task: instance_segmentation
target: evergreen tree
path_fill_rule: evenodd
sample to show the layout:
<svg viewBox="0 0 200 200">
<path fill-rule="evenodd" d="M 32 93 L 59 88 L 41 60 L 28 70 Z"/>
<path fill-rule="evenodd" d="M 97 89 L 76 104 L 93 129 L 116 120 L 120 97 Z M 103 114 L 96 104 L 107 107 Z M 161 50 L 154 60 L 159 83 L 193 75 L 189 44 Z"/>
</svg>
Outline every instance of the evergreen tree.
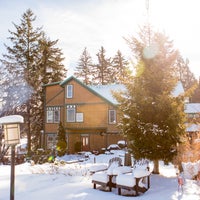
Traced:
<svg viewBox="0 0 200 200">
<path fill-rule="evenodd" d="M 65 133 L 65 129 L 62 123 L 60 122 L 59 124 L 57 136 L 57 141 L 56 148 L 58 156 L 64 156 L 66 154 L 67 146 L 66 138 Z"/>
<path fill-rule="evenodd" d="M 193 87 L 196 83 L 197 85 L 197 81 L 194 75 L 191 71 L 188 65 L 189 64 L 189 60 L 187 58 L 184 62 L 184 60 L 180 54 L 178 54 L 176 65 L 176 70 L 177 76 L 182 83 L 185 90 L 186 91 Z"/>
<path fill-rule="evenodd" d="M 106 54 L 105 56 L 106 51 L 105 51 L 104 47 L 101 47 L 101 48 L 97 54 L 98 59 L 98 63 L 94 65 L 92 73 L 93 79 L 93 83 L 96 84 L 105 85 L 111 83 L 112 83 L 112 67 L 111 58 L 106 58 Z"/>
<path fill-rule="evenodd" d="M 39 49 L 38 53 L 39 59 L 37 64 L 39 69 L 38 77 L 38 81 L 34 83 L 38 86 L 36 88 L 36 92 L 32 98 L 34 103 L 34 106 L 32 106 L 31 113 L 32 113 L 31 118 L 31 129 L 33 137 L 32 138 L 32 144 L 35 148 L 36 149 L 39 145 L 38 141 L 39 142 L 38 138 L 40 138 L 40 132 L 43 128 L 45 115 L 44 114 L 44 101 L 45 101 L 43 84 L 47 84 L 53 82 L 57 82 L 63 80 L 67 71 L 62 63 L 63 59 L 64 61 L 63 55 L 61 51 L 58 47 L 56 47 L 58 40 L 52 41 L 48 38 L 46 38 L 44 34 L 39 42 Z"/>
<path fill-rule="evenodd" d="M 114 57 L 112 61 L 113 74 L 112 77 L 113 81 L 111 82 L 118 83 L 122 83 L 127 77 L 129 73 L 130 75 L 130 70 L 128 68 L 128 62 L 124 57 L 120 51 L 118 50 L 116 55 Z"/>
<path fill-rule="evenodd" d="M 17 32 L 9 31 L 10 35 L 9 39 L 12 45 L 11 47 L 6 45 L 7 53 L 3 55 L 3 59 L 1 61 L 7 73 L 3 83 L 5 96 L 3 100 L 5 111 L 4 109 L 4 114 L 22 114 L 25 120 L 28 143 L 28 154 L 31 150 L 31 138 L 38 143 L 34 145 L 36 149 L 39 143 L 39 134 L 43 127 L 43 119 L 44 115 L 42 105 L 43 107 L 42 85 L 51 81 L 61 81 L 65 73 L 64 66 L 60 63 L 63 60 L 61 50 L 55 47 L 57 41 L 51 41 L 45 38 L 41 28 L 34 28 L 33 24 L 36 18 L 32 11 L 29 8 L 22 16 L 20 25 L 13 24 Z"/>
<path fill-rule="evenodd" d="M 176 74 L 179 79 L 182 83 L 185 90 L 186 92 L 187 90 L 187 96 L 189 97 L 189 101 L 195 103 L 200 102 L 200 88 L 198 82 L 195 77 L 193 73 L 191 71 L 189 67 L 189 61 L 187 58 L 184 62 L 184 60 L 180 54 L 179 54 L 177 59 L 176 66 Z"/>
<path fill-rule="evenodd" d="M 127 91 L 122 95 L 118 94 L 116 97 L 120 103 L 119 107 L 122 113 L 120 126 L 123 132 L 128 138 L 130 147 L 133 151 L 133 154 L 136 159 L 146 158 L 154 161 L 154 173 L 159 173 L 159 169 L 158 160 L 171 161 L 177 152 L 177 144 L 181 142 L 180 137 L 185 134 L 184 121 L 184 109 L 183 98 L 178 96 L 173 98 L 172 92 L 176 85 L 177 81 L 176 77 L 174 75 L 174 66 L 177 56 L 177 52 L 173 49 L 173 45 L 165 35 L 161 33 L 151 31 L 151 36 L 150 34 L 149 27 L 144 27 L 139 34 L 139 38 L 134 37 L 128 40 L 130 46 L 137 60 L 136 73 L 135 77 L 130 77 L 125 84 Z"/>
<path fill-rule="evenodd" d="M 85 47 L 83 52 L 79 60 L 78 66 L 76 67 L 74 75 L 81 79 L 82 79 L 84 84 L 88 85 L 92 83 L 91 76 L 91 72 L 93 67 L 92 60 L 92 59 L 88 51 L 87 52 L 87 48 Z"/>
<path fill-rule="evenodd" d="M 40 69 L 40 76 L 39 78 L 43 84 L 46 84 L 59 81 L 66 77 L 66 73 L 67 71 L 62 63 L 62 62 L 64 59 L 62 51 L 57 46 L 58 40 L 53 41 L 43 35 L 43 36 L 39 42 L 39 50 L 40 54 L 39 55 L 40 57 L 38 65 Z"/>
<path fill-rule="evenodd" d="M 14 24 L 15 28 L 16 28 L 16 32 L 9 31 L 11 36 L 7 39 L 10 39 L 12 46 L 11 47 L 6 45 L 6 47 L 8 54 L 3 54 L 4 60 L 1 61 L 6 67 L 8 72 L 9 72 L 8 76 L 10 76 L 6 79 L 7 85 L 6 92 L 6 97 L 5 101 L 7 105 L 6 108 L 9 113 L 16 113 L 19 109 L 24 111 L 25 122 L 27 125 L 28 151 L 30 151 L 30 139 L 31 141 L 30 128 L 31 124 L 30 119 L 30 111 L 31 97 L 34 92 L 34 85 L 38 71 L 36 64 L 38 59 L 38 41 L 41 37 L 42 33 L 41 28 L 34 29 L 32 25 L 36 18 L 31 10 L 28 10 L 22 15 L 21 24 L 19 25 Z M 27 86 L 27 89 L 23 88 Z M 29 90 L 30 87 L 33 90 Z M 11 105 L 11 107 L 8 106 Z"/>
</svg>

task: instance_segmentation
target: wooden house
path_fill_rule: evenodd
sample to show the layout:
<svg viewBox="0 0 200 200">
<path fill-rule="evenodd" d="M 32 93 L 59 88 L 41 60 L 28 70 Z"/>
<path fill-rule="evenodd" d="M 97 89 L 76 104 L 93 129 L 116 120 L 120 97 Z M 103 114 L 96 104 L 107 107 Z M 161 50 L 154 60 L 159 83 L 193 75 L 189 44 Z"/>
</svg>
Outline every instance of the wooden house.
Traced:
<svg viewBox="0 0 200 200">
<path fill-rule="evenodd" d="M 45 103 L 44 107 L 46 119 L 43 132 L 44 134 L 45 148 L 50 149 L 54 148 L 56 143 L 56 138 L 59 122 L 61 121 L 65 128 L 68 147 L 68 153 L 73 153 L 79 150 L 82 151 L 100 151 L 104 148 L 107 148 L 111 144 L 116 144 L 119 140 L 123 140 L 123 136 L 120 133 L 117 127 L 118 113 L 116 100 L 113 98 L 112 91 L 123 90 L 124 86 L 115 84 L 111 85 L 92 86 L 88 86 L 84 84 L 76 78 L 72 76 L 63 81 L 45 85 Z"/>
</svg>

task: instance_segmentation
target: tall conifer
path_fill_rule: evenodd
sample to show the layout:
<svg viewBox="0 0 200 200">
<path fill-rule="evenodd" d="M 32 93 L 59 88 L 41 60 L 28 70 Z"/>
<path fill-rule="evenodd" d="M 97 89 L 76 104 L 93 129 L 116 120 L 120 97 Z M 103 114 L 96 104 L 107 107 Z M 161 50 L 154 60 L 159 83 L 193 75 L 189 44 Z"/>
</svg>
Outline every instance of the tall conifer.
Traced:
<svg viewBox="0 0 200 200">
<path fill-rule="evenodd" d="M 128 61 L 125 59 L 120 50 L 118 50 L 116 54 L 112 60 L 112 74 L 113 74 L 111 78 L 114 80 L 111 82 L 118 83 L 122 83 L 127 77 L 129 73 L 130 75 L 130 69 L 128 69 Z"/>
<path fill-rule="evenodd" d="M 65 74 L 64 66 L 61 63 L 63 59 L 61 51 L 56 47 L 57 41 L 51 41 L 45 38 L 42 28 L 35 28 L 33 24 L 37 18 L 29 8 L 22 16 L 20 26 L 13 23 L 16 30 L 14 31 L 9 31 L 10 35 L 8 38 L 11 44 L 10 46 L 6 45 L 7 54 L 4 54 L 1 61 L 3 66 L 6 70 L 6 77 L 3 78 L 4 94 L 3 104 L 4 114 L 20 114 L 24 116 L 26 127 L 25 133 L 27 133 L 28 145 L 28 154 L 31 150 L 31 146 L 36 148 L 39 144 L 40 131 L 43 129 L 43 120 L 44 114 L 42 108 L 43 103 L 42 90 L 42 84 L 47 83 L 50 81 L 61 81 Z M 35 140 L 34 145 L 30 140 Z M 50 69 L 49 73 L 47 69 Z"/>
<path fill-rule="evenodd" d="M 74 75 L 83 80 L 83 84 L 84 82 L 87 86 L 88 85 L 92 83 L 92 72 L 93 68 L 92 59 L 88 51 L 87 52 L 87 48 L 85 47 L 79 60 L 78 66 L 76 67 Z"/>
<path fill-rule="evenodd" d="M 96 84 L 104 85 L 112 83 L 112 67 L 111 58 L 107 58 L 106 56 L 106 52 L 103 46 L 102 46 L 98 53 L 96 54 L 98 59 L 97 64 L 94 65 L 92 75 L 93 79 L 93 83 Z"/>
<path fill-rule="evenodd" d="M 130 77 L 125 84 L 127 89 L 124 95 L 117 95 L 117 98 L 120 103 L 119 107 L 122 113 L 120 126 L 123 132 L 127 137 L 129 141 L 130 147 L 133 151 L 133 154 L 136 159 L 146 158 L 154 161 L 154 172 L 159 174 L 159 169 L 158 160 L 171 161 L 177 152 L 177 144 L 181 142 L 180 137 L 185 134 L 184 120 L 185 122 L 184 112 L 183 96 L 173 96 L 172 93 L 177 83 L 177 79 L 174 75 L 174 67 L 177 56 L 177 51 L 174 50 L 172 42 L 163 34 L 158 32 L 153 32 L 151 29 L 151 34 L 149 35 L 150 27 L 144 27 L 139 34 L 139 38 L 133 37 L 128 40 L 130 46 L 137 61 L 136 74 L 134 77 Z"/>
</svg>

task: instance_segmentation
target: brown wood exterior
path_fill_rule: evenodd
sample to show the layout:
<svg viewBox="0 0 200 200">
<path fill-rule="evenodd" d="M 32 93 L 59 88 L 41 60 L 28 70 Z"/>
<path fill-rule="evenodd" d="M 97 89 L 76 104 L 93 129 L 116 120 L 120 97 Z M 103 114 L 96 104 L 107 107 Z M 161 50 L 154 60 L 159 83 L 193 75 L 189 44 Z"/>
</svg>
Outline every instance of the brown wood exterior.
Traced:
<svg viewBox="0 0 200 200">
<path fill-rule="evenodd" d="M 49 84 L 45 86 L 45 114 L 46 122 L 44 127 L 45 139 L 46 148 L 52 148 L 56 141 L 56 134 L 58 127 L 59 121 L 62 122 L 66 130 L 66 134 L 68 145 L 68 153 L 73 153 L 79 150 L 82 151 L 101 151 L 102 148 L 106 148 L 111 144 L 116 144 L 118 141 L 123 139 L 122 135 L 117 128 L 117 118 L 118 120 L 117 106 L 108 101 L 103 97 L 92 90 L 92 89 L 85 85 L 77 79 L 73 77 L 71 77 L 60 83 Z M 75 119 L 74 117 L 70 123 L 67 118 L 67 109 L 71 110 L 75 110 Z M 116 111 L 116 119 L 113 123 L 109 123 L 109 110 Z M 72 98 L 67 98 L 66 93 L 66 88 L 69 84 L 73 87 L 72 92 L 73 93 Z"/>
</svg>

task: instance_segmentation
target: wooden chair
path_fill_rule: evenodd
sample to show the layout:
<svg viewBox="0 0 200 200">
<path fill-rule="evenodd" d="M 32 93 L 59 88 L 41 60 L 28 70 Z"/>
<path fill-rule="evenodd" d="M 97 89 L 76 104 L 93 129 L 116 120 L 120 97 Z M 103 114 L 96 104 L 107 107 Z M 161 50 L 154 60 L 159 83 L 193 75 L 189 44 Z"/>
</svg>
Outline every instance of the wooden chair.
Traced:
<svg viewBox="0 0 200 200">
<path fill-rule="evenodd" d="M 116 182 L 116 188 L 118 188 L 118 195 L 121 195 L 121 189 L 123 189 L 131 191 L 135 191 L 135 195 L 132 196 L 137 196 L 140 194 L 138 193 L 143 193 L 147 191 L 150 187 L 150 177 L 151 173 L 149 170 L 141 169 L 134 169 L 133 172 L 134 173 L 122 174 L 118 176 L 117 175 Z"/>
<path fill-rule="evenodd" d="M 118 167 L 122 166 L 122 159 L 118 157 L 115 157 L 109 160 L 108 168 L 106 170 L 94 173 L 92 176 L 92 178 L 93 188 L 96 189 L 96 186 L 97 184 L 100 185 L 105 188 L 108 187 L 109 187 L 109 191 L 111 191 L 113 186 L 114 188 L 116 185 L 113 180 L 112 180 L 114 176 L 113 173 L 113 169 L 117 168 Z"/>
</svg>

